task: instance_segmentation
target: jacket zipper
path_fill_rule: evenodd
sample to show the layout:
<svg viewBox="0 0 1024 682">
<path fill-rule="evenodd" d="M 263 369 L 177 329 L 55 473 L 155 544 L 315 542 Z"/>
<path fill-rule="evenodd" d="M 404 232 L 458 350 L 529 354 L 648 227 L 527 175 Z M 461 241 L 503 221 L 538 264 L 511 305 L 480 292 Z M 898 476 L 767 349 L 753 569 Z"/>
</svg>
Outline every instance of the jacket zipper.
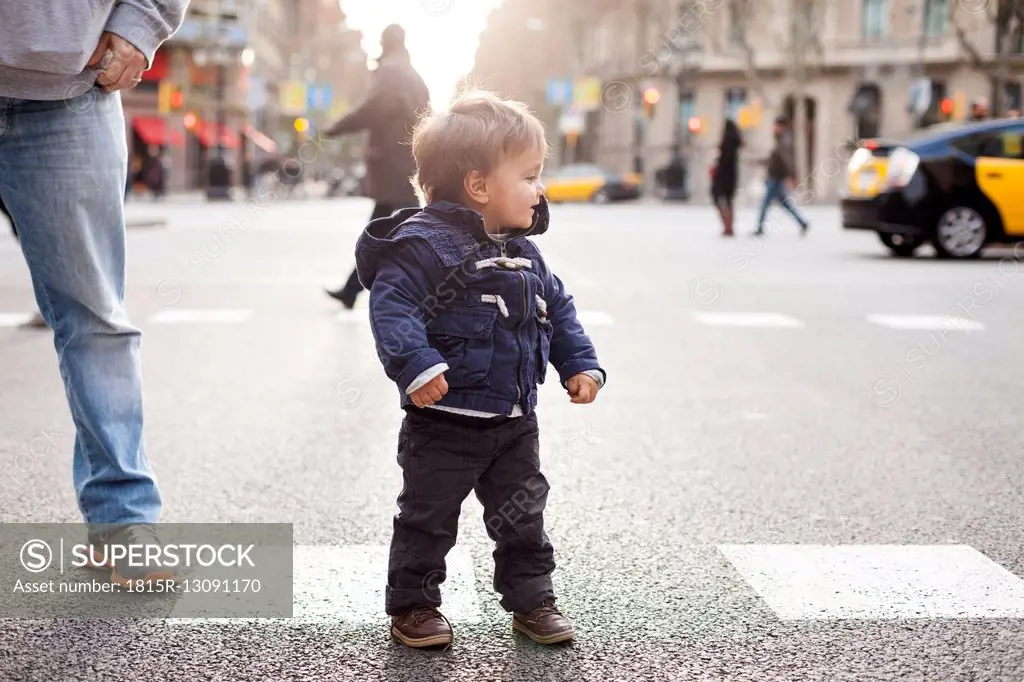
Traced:
<svg viewBox="0 0 1024 682">
<path fill-rule="evenodd" d="M 515 329 L 515 333 L 519 355 L 517 364 L 516 381 L 517 397 L 516 401 L 518 405 L 522 398 L 522 392 L 521 388 L 520 377 L 522 366 L 522 347 L 520 339 L 520 332 L 522 324 L 522 319 Z M 518 272 L 522 286 L 522 301 L 523 305 L 521 309 L 525 316 L 526 304 L 526 292 L 525 277 L 522 272 Z M 503 258 L 507 258 L 506 246 L 505 242 L 500 242 L 500 253 Z"/>
</svg>

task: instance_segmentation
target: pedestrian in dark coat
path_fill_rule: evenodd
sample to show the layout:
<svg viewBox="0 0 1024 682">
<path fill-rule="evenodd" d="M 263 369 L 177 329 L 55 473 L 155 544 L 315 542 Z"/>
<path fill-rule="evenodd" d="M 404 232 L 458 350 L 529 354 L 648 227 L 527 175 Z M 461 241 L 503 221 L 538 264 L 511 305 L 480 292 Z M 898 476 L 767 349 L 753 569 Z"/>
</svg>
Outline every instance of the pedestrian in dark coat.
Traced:
<svg viewBox="0 0 1024 682">
<path fill-rule="evenodd" d="M 743 140 L 738 127 L 734 121 L 726 119 L 719 147 L 717 162 L 714 169 L 711 192 L 713 201 L 719 212 L 723 223 L 723 236 L 733 236 L 733 202 L 738 182 L 738 171 L 739 151 L 743 144 Z"/>
<path fill-rule="evenodd" d="M 353 111 L 327 129 L 325 135 L 332 137 L 368 130 L 367 173 L 363 187 L 364 194 L 376 201 L 370 220 L 388 216 L 398 209 L 419 206 L 419 200 L 410 181 L 416 170 L 410 143 L 413 129 L 420 117 L 429 111 L 429 92 L 423 80 L 411 65 L 411 58 L 405 46 L 405 32 L 400 26 L 393 24 L 384 29 L 381 38 L 381 54 L 366 99 Z M 362 288 L 354 268 L 342 289 L 326 292 L 348 308 L 352 308 Z"/>
</svg>

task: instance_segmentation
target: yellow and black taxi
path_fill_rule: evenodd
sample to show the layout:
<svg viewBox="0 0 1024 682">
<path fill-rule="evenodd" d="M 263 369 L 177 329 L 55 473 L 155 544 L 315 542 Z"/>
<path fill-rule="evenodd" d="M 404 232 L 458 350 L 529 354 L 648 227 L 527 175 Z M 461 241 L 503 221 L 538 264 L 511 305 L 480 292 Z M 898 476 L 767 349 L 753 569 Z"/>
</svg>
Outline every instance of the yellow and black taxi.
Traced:
<svg viewBox="0 0 1024 682">
<path fill-rule="evenodd" d="M 932 244 L 939 257 L 964 259 L 978 256 L 985 244 L 1024 241 L 1024 143 L 1024 119 L 1004 119 L 966 124 L 940 124 L 892 139 L 882 138 L 862 141 L 848 163 L 846 184 L 841 201 L 843 228 L 876 231 L 884 245 L 899 257 L 911 257 L 924 242 Z"/>
<path fill-rule="evenodd" d="M 635 199 L 640 196 L 641 178 L 635 173 L 621 174 L 594 164 L 586 163 L 568 164 L 559 169 L 544 173 L 542 181 L 546 188 L 545 195 L 550 202 L 582 202 L 605 203 L 623 200 Z"/>
</svg>

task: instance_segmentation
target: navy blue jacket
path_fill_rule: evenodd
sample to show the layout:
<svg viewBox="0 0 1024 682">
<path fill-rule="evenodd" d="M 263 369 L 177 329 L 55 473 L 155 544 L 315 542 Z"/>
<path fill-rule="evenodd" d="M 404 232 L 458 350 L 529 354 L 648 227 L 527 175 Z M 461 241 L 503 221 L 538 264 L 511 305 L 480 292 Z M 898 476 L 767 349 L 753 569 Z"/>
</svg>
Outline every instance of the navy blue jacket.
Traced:
<svg viewBox="0 0 1024 682">
<path fill-rule="evenodd" d="M 544 382 L 549 361 L 556 368 L 563 386 L 570 377 L 587 370 L 601 371 L 593 344 L 578 320 L 573 300 L 557 277 L 548 269 L 538 248 L 526 235 L 540 235 L 548 228 L 548 207 L 544 198 L 534 209 L 533 227 L 502 243 L 487 235 L 481 214 L 456 203 L 438 202 L 421 209 L 409 208 L 370 222 L 356 244 L 358 279 L 370 292 L 370 321 L 379 357 L 389 378 L 397 383 L 403 407 L 411 403 L 406 389 L 425 371 L 443 362 L 450 367 L 444 374 L 450 390 L 438 405 L 508 415 L 516 404 L 527 415 L 537 404 L 537 385 Z"/>
</svg>

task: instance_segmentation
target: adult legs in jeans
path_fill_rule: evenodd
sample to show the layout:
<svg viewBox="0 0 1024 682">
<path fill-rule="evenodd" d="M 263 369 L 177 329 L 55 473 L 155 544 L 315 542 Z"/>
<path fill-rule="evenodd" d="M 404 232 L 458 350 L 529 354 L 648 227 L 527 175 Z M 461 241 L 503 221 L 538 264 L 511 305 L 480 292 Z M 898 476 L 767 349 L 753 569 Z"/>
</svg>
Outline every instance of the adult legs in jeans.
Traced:
<svg viewBox="0 0 1024 682">
<path fill-rule="evenodd" d="M 61 101 L 28 101 L 0 97 L 0 192 L 18 228 L 21 246 L 27 262 L 40 311 L 53 331 L 59 366 L 76 432 L 73 462 L 73 479 L 81 512 L 88 524 L 157 522 L 162 501 L 145 453 L 139 349 L 140 331 L 128 322 L 123 304 L 125 281 L 125 228 L 123 210 L 127 152 L 120 96 L 93 88 L 83 96 Z"/>
<path fill-rule="evenodd" d="M 349 309 L 353 308 L 358 296 L 364 289 L 358 279 L 357 269 L 353 268 L 345 284 L 341 289 L 327 291 L 328 295 L 343 303 Z M 390 203 L 376 202 L 369 221 L 391 215 L 398 207 Z"/>
<path fill-rule="evenodd" d="M 762 203 L 756 234 L 763 234 L 767 211 L 773 202 L 777 203 L 789 213 L 798 223 L 801 227 L 802 232 L 806 232 L 809 226 L 805 218 L 799 214 L 789 195 L 784 180 L 768 179 L 766 183 L 765 194 Z"/>
</svg>

